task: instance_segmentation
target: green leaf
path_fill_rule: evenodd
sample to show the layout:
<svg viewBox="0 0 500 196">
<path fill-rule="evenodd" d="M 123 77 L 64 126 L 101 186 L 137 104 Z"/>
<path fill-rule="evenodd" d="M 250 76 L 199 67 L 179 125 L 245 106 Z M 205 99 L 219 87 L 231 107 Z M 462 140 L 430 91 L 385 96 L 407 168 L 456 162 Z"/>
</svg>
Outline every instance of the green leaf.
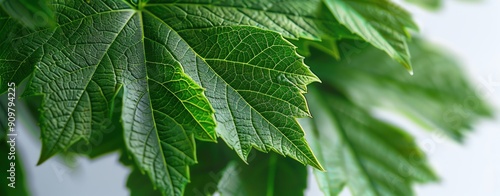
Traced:
<svg viewBox="0 0 500 196">
<path fill-rule="evenodd" d="M 53 26 L 55 25 L 54 13 L 52 9 L 49 4 L 49 0 L 0 0 L 0 7 L 13 18 L 20 22 L 24 25 L 30 28 Z"/>
<path fill-rule="evenodd" d="M 478 95 L 465 76 L 459 64 L 454 58 L 435 46 L 416 39 L 412 44 L 410 48 L 413 55 L 413 61 L 414 69 L 420 73 L 413 76 L 406 75 L 403 70 L 398 69 L 399 65 L 373 47 L 366 47 L 357 51 L 358 55 L 354 58 L 346 58 L 339 62 L 329 56 L 319 54 L 310 58 L 309 64 L 313 66 L 314 70 L 324 82 L 332 85 L 348 96 L 350 100 L 366 108 L 384 107 L 404 114 L 427 129 L 440 131 L 451 138 L 461 141 L 466 130 L 470 129 L 475 121 L 482 117 L 492 115 L 489 107 Z M 341 44 L 356 45 L 349 41 Z"/>
<path fill-rule="evenodd" d="M 223 196 L 242 196 L 265 195 L 270 196 L 274 195 L 293 196 L 298 196 L 302 195 L 307 187 L 307 168 L 298 163 L 280 156 L 274 153 L 268 154 L 258 153 L 260 154 L 255 155 L 249 165 L 246 164 L 240 161 L 232 161 L 223 172 L 223 175 L 218 185 L 219 191 Z"/>
<path fill-rule="evenodd" d="M 328 7 L 338 20 L 354 33 L 358 35 L 365 40 L 374 46 L 386 52 L 387 54 L 400 63 L 411 73 L 413 73 L 407 44 L 409 33 L 408 35 L 407 28 L 417 30 L 418 28 L 411 18 L 410 14 L 403 9 L 388 0 L 325 0 Z"/>
<path fill-rule="evenodd" d="M 315 171 L 321 190 L 327 195 L 338 195 L 347 186 L 353 195 L 414 195 L 411 188 L 412 182 L 426 182 L 436 180 L 434 173 L 428 167 L 424 155 L 417 147 L 412 137 L 400 129 L 376 119 L 364 109 L 351 103 L 327 85 L 316 85 L 321 91 L 315 88 L 307 96 L 314 119 L 301 119 L 301 123 L 308 132 L 308 138 L 313 148 L 318 154 L 318 158 L 325 166 L 327 172 Z"/>
<path fill-rule="evenodd" d="M 119 91 L 123 89 L 123 105 L 121 110 L 125 144 L 142 172 L 147 173 L 154 185 L 165 195 L 181 195 L 189 178 L 189 166 L 197 162 L 194 139 L 216 141 L 216 132 L 245 160 L 252 147 L 265 152 L 275 151 L 321 169 L 304 138 L 304 133 L 295 118 L 310 116 L 303 94 L 308 84 L 318 80 L 303 63 L 303 59 L 295 51 L 295 47 L 283 38 L 281 33 L 286 34 L 285 29 L 307 24 L 292 16 L 303 12 L 284 10 L 282 14 L 276 10 L 262 18 L 264 13 L 269 7 L 246 4 L 235 8 L 231 2 L 207 6 L 201 2 L 169 2 L 151 1 L 132 4 L 122 1 L 68 1 L 54 0 L 53 5 L 57 21 L 56 27 L 34 30 L 24 28 L 3 13 L 0 22 L 13 28 L 2 28 L 0 33 L 9 39 L 0 43 L 1 52 L 0 89 L 5 92 L 7 82 L 20 82 L 30 74 L 30 81 L 24 96 L 43 95 L 41 110 L 42 152 L 39 163 L 81 141 L 91 143 L 93 138 L 109 128 L 114 107 L 113 102 Z M 223 23 L 207 8 L 215 12 L 239 13 L 239 17 L 247 17 L 240 23 Z M 275 24 L 268 21 L 279 17 L 283 23 Z M 202 18 L 194 16 L 197 11 L 207 13 Z M 303 36 L 306 32 L 298 31 L 288 35 Z M 250 27 L 256 20 L 261 24 L 260 28 Z M 215 130 L 215 119 L 219 126 Z M 308 25 L 308 30 L 315 29 Z"/>
</svg>

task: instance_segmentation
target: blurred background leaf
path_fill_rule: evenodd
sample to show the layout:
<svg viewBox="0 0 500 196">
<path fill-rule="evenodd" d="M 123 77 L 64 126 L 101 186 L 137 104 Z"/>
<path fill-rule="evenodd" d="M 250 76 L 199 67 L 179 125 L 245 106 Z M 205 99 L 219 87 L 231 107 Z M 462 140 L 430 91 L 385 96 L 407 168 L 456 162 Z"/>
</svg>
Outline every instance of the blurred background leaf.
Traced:
<svg viewBox="0 0 500 196">
<path fill-rule="evenodd" d="M 398 68 L 398 64 L 394 62 L 380 51 L 372 47 L 351 41 L 344 41 L 338 45 L 349 45 L 348 50 L 341 50 L 341 56 L 345 58 L 337 62 L 333 57 L 317 52 L 305 61 L 312 67 L 313 72 L 317 74 L 324 83 L 330 85 L 342 93 L 351 101 L 357 105 L 368 110 L 382 107 L 388 109 L 399 112 L 408 117 L 426 129 L 437 130 L 458 141 L 463 141 L 464 133 L 481 117 L 491 116 L 492 112 L 487 104 L 476 93 L 455 59 L 437 47 L 416 38 L 409 47 L 413 56 L 412 61 L 416 75 L 412 76 L 408 75 L 403 69 Z"/>
<path fill-rule="evenodd" d="M 30 28 L 45 27 L 50 27 L 55 25 L 55 16 L 53 11 L 49 4 L 50 0 L 0 0 L 0 4 L 4 11 L 8 13 L 11 17 L 17 20 L 24 25 Z"/>
</svg>

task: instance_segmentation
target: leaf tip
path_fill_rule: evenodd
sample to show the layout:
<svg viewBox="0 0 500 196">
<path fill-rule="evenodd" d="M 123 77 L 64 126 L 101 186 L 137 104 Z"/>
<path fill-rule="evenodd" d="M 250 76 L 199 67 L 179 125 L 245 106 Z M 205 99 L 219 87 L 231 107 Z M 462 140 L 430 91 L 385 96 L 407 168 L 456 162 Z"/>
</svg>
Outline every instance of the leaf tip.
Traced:
<svg viewBox="0 0 500 196">
<path fill-rule="evenodd" d="M 317 169 L 322 172 L 326 172 L 326 171 L 322 165 L 317 161 L 317 158 L 314 163 L 315 164 L 311 164 L 311 166 Z"/>
<path fill-rule="evenodd" d="M 49 159 L 53 156 L 55 155 L 55 153 L 51 153 L 43 150 L 43 149 L 42 147 L 42 151 L 38 161 L 36 165 L 39 166 Z"/>
<path fill-rule="evenodd" d="M 414 74 L 413 66 L 411 64 L 409 60 L 402 60 L 398 61 L 400 62 L 411 76 L 415 75 Z"/>
</svg>

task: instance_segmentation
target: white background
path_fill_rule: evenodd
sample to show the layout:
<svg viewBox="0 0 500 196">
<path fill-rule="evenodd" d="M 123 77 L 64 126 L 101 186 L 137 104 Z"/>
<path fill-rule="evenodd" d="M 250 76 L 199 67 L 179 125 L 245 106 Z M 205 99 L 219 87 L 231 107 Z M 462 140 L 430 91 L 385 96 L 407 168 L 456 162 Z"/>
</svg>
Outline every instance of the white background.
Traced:
<svg viewBox="0 0 500 196">
<path fill-rule="evenodd" d="M 483 96 L 487 97 L 497 111 L 500 105 L 500 2 L 496 0 L 488 0 L 478 3 L 464 3 L 446 0 L 445 6 L 442 10 L 435 12 L 429 12 L 413 6 L 404 5 L 413 13 L 415 19 L 421 27 L 421 35 L 428 39 L 449 49 L 464 63 L 464 68 Z M 441 182 L 437 184 L 423 185 L 417 186 L 416 191 L 417 195 L 427 195 L 432 196 L 451 195 L 462 196 L 471 195 L 494 196 L 500 196 L 500 117 L 484 121 L 475 126 L 476 131 L 469 135 L 464 145 L 460 145 L 446 139 L 441 139 L 419 129 L 408 122 L 395 116 L 390 116 L 391 120 L 411 131 L 416 137 L 418 142 L 427 153 L 431 163 L 435 170 L 441 177 Z M 22 156 L 33 195 L 49 196 L 68 195 L 80 196 L 95 195 L 129 195 L 125 185 L 129 171 L 118 163 L 118 155 L 107 156 L 94 161 L 80 159 L 76 161 L 76 169 L 64 165 L 63 160 L 56 158 L 51 159 L 40 166 L 35 166 L 40 152 L 40 144 L 39 139 L 32 136 L 21 128 L 18 138 L 19 152 Z M 319 189 L 315 186 L 310 186 L 306 195 L 320 195 Z M 342 195 L 350 195 L 347 190 Z"/>
</svg>

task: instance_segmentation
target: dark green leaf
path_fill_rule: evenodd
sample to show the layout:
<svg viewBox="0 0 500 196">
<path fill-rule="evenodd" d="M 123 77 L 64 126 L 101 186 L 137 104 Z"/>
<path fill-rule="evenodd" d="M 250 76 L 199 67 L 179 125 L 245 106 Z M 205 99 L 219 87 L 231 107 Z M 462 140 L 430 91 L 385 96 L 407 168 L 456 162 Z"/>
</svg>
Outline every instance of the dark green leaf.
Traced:
<svg viewBox="0 0 500 196">
<path fill-rule="evenodd" d="M 221 179 L 218 185 L 219 191 L 222 196 L 252 196 L 256 195 L 279 196 L 298 196 L 303 195 L 305 190 L 307 187 L 307 168 L 298 163 L 280 156 L 274 153 L 266 154 L 259 153 L 251 159 L 248 165 L 240 161 L 231 162 L 225 170 Z"/>
</svg>

